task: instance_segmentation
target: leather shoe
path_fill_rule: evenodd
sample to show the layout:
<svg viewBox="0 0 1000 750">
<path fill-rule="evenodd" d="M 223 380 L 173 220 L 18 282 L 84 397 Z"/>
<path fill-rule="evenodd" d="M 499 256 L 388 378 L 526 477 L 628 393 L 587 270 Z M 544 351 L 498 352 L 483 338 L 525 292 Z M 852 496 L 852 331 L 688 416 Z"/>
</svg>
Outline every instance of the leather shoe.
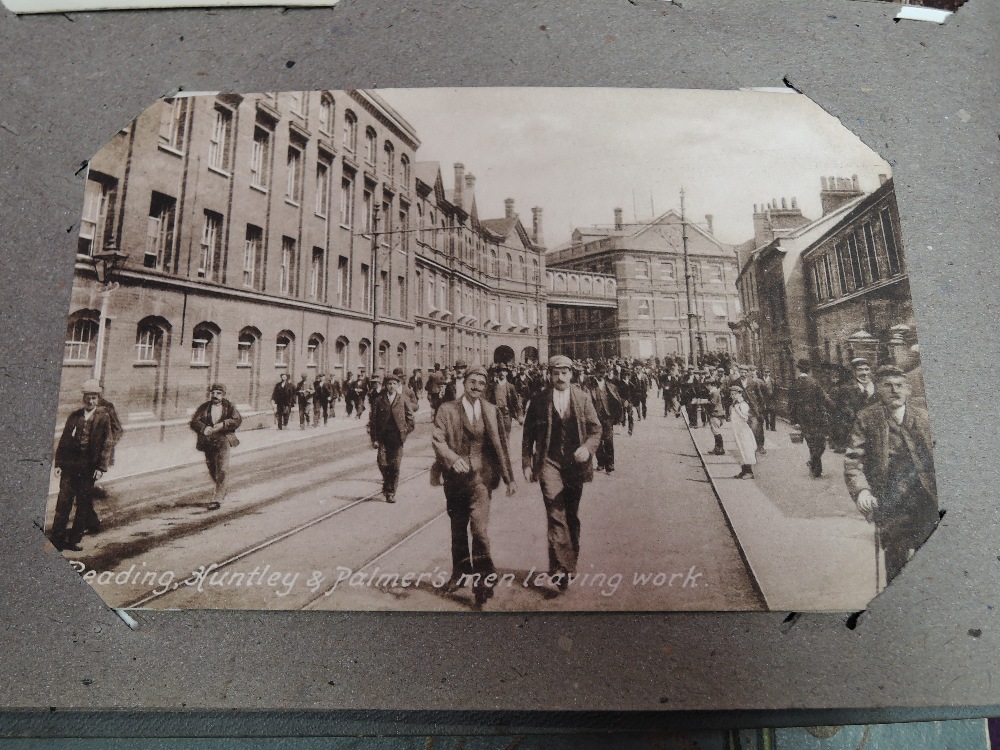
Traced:
<svg viewBox="0 0 1000 750">
<path fill-rule="evenodd" d="M 448 581 L 444 588 L 445 593 L 454 593 L 465 586 L 461 582 L 461 575 L 453 575 Z"/>
<path fill-rule="evenodd" d="M 385 498 L 386 503 L 394 504 L 396 502 L 394 494 L 387 494 L 386 493 Z"/>
</svg>

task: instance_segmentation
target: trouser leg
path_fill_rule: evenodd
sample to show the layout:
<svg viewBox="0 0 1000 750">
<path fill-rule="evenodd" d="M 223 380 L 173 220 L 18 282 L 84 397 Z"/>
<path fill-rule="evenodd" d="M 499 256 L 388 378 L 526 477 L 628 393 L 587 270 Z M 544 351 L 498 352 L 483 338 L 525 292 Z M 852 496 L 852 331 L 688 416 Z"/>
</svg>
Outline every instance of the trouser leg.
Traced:
<svg viewBox="0 0 1000 750">
<path fill-rule="evenodd" d="M 461 575 L 472 573 L 472 563 L 470 546 L 468 538 L 470 515 L 470 496 L 465 492 L 451 488 L 446 485 L 445 490 L 447 512 L 450 520 L 451 536 L 452 577 L 456 578 Z"/>
<path fill-rule="evenodd" d="M 806 433 L 804 437 L 809 449 L 810 457 L 809 463 L 812 475 L 815 477 L 821 476 L 823 471 L 822 458 L 826 445 L 826 438 L 825 433 Z"/>
<path fill-rule="evenodd" d="M 563 476 L 558 468 L 547 461 L 542 469 L 540 478 L 547 517 L 547 536 L 549 551 L 549 563 L 550 571 L 564 570 L 568 572 L 574 572 L 576 568 L 579 530 L 579 520 L 575 517 L 579 502 L 579 495 L 582 491 L 582 484 L 578 492 L 564 484 Z M 573 516 L 571 527 L 570 510 Z M 577 540 L 574 545 L 574 534 Z"/>
<path fill-rule="evenodd" d="M 92 470 L 88 470 L 79 474 L 75 483 L 76 503 L 76 510 L 72 526 L 67 538 L 73 543 L 79 544 L 94 513 L 93 508 L 93 498 L 94 482 Z"/>
<path fill-rule="evenodd" d="M 386 495 L 395 495 L 398 486 L 401 464 L 403 453 L 403 446 L 384 446 L 380 445 L 379 454 L 379 465 L 383 478 L 383 493 Z"/>
<path fill-rule="evenodd" d="M 59 492 L 56 502 L 53 521 L 50 530 L 50 538 L 57 546 L 67 540 L 67 529 L 76 496 L 79 472 L 73 468 L 61 468 Z"/>
</svg>

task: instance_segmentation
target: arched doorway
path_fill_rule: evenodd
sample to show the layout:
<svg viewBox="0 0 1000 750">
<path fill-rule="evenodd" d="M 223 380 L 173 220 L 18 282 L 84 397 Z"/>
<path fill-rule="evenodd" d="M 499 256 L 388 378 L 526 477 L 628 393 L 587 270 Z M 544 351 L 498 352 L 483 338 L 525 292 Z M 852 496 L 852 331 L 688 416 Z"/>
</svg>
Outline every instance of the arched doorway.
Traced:
<svg viewBox="0 0 1000 750">
<path fill-rule="evenodd" d="M 531 346 L 523 348 L 521 355 L 521 361 L 525 363 L 538 363 L 538 348 Z"/>
<path fill-rule="evenodd" d="M 494 350 L 494 363 L 499 364 L 509 364 L 514 362 L 515 357 L 515 353 L 513 349 L 506 345 L 501 345 Z"/>
</svg>

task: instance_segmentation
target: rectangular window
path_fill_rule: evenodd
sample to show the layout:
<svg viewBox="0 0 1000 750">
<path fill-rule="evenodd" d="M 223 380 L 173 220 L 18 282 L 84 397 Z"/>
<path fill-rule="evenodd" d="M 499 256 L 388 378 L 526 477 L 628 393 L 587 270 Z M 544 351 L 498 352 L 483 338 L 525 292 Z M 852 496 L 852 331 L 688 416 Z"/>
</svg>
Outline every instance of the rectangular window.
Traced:
<svg viewBox="0 0 1000 750">
<path fill-rule="evenodd" d="M 262 190 L 267 190 L 268 172 L 270 160 L 270 132 L 258 126 L 255 130 L 250 164 L 251 176 L 251 185 Z"/>
<path fill-rule="evenodd" d="M 871 281 L 876 283 L 880 278 L 880 274 L 872 228 L 870 223 L 865 223 L 863 227 L 863 241 L 866 260 Z"/>
<path fill-rule="evenodd" d="M 890 275 L 893 276 L 900 274 L 902 270 L 901 258 L 889 209 L 883 209 L 881 212 L 881 221 L 887 252 L 888 266 Z"/>
<path fill-rule="evenodd" d="M 151 199 L 147 229 L 146 247 L 144 257 L 144 267 L 160 270 L 170 270 L 172 257 L 176 202 L 175 198 L 153 191 Z"/>
<path fill-rule="evenodd" d="M 249 341 L 238 341 L 238 359 L 237 364 L 240 366 L 251 366 L 251 354 L 253 343 Z"/>
<path fill-rule="evenodd" d="M 675 265 L 671 262 L 660 263 L 661 280 L 672 281 L 675 279 Z"/>
<path fill-rule="evenodd" d="M 143 328 L 138 333 L 136 345 L 136 361 L 144 363 L 155 363 L 157 360 L 156 352 L 158 341 L 158 331 L 152 328 Z"/>
<path fill-rule="evenodd" d="M 848 236 L 847 241 L 850 259 L 850 265 L 853 277 L 853 282 L 856 290 L 864 286 L 864 278 L 861 259 L 855 235 L 853 233 Z"/>
<path fill-rule="evenodd" d="M 370 235 L 373 230 L 374 220 L 374 202 L 372 192 L 368 190 L 363 190 L 363 235 Z"/>
<path fill-rule="evenodd" d="M 407 307 L 406 294 L 406 281 L 404 276 L 397 276 L 397 293 L 398 317 L 403 320 L 406 316 Z"/>
<path fill-rule="evenodd" d="M 833 281 L 833 270 L 829 253 L 823 255 L 823 259 L 824 273 L 827 297 L 831 298 L 835 295 Z"/>
<path fill-rule="evenodd" d="M 381 216 L 382 218 L 382 227 L 375 227 L 375 230 L 380 232 L 380 244 L 384 247 L 389 247 L 392 234 L 392 227 L 391 222 L 392 214 L 391 205 L 388 203 L 383 203 Z"/>
<path fill-rule="evenodd" d="M 343 256 L 339 256 L 338 261 L 337 294 L 337 302 L 338 306 L 345 307 L 349 306 L 349 272 L 348 259 Z"/>
<path fill-rule="evenodd" d="M 329 187 L 329 168 L 324 162 L 318 162 L 316 170 L 316 192 L 315 215 L 322 217 L 326 217 L 328 212 L 330 185 Z"/>
<path fill-rule="evenodd" d="M 344 176 L 342 180 L 341 201 L 340 224 L 345 227 L 349 228 L 353 228 L 354 201 L 353 181 L 350 177 Z"/>
<path fill-rule="evenodd" d="M 290 112 L 300 117 L 305 117 L 305 102 L 306 100 L 303 92 L 289 92 Z"/>
<path fill-rule="evenodd" d="M 209 340 L 202 338 L 192 338 L 191 360 L 191 364 L 196 365 L 201 365 L 208 364 L 207 354 Z"/>
<path fill-rule="evenodd" d="M 645 299 L 640 299 L 638 302 L 638 318 L 650 318 L 650 304 L 649 300 Z"/>
<path fill-rule="evenodd" d="M 186 143 L 188 110 L 190 101 L 184 97 L 164 100 L 164 107 L 159 136 L 161 146 L 177 151 L 183 151 Z"/>
<path fill-rule="evenodd" d="M 259 265 L 261 261 L 261 255 L 263 235 L 263 230 L 259 227 L 247 224 L 243 265 L 243 283 L 245 287 L 258 288 L 260 283 L 259 274 Z"/>
<path fill-rule="evenodd" d="M 391 312 L 391 289 L 389 283 L 389 274 L 385 271 L 381 271 L 379 275 L 379 281 L 381 296 L 380 304 L 381 314 L 388 316 Z"/>
<path fill-rule="evenodd" d="M 212 280 L 221 263 L 222 243 L 222 215 L 205 209 L 204 214 L 204 221 L 201 245 L 201 254 L 199 266 L 197 273 L 199 278 Z"/>
<path fill-rule="evenodd" d="M 298 205 L 301 198 L 301 152 L 298 148 L 290 146 L 288 149 L 287 164 L 286 200 Z"/>
<path fill-rule="evenodd" d="M 850 261 L 845 243 L 841 242 L 836 245 L 836 250 L 839 270 L 843 293 L 846 294 L 853 290 L 851 283 L 853 276 L 850 270 Z"/>
<path fill-rule="evenodd" d="M 399 211 L 399 235 L 400 239 L 399 246 L 403 252 L 409 252 L 409 210 L 404 208 Z"/>
<path fill-rule="evenodd" d="M 371 311 L 372 307 L 372 302 L 371 298 L 372 292 L 372 281 L 370 269 L 368 265 L 362 263 L 361 269 L 362 299 L 362 309 L 366 311 Z"/>
<path fill-rule="evenodd" d="M 717 264 L 710 264 L 709 267 L 709 272 L 710 276 L 709 281 L 711 283 L 722 283 L 722 266 Z"/>
<path fill-rule="evenodd" d="M 649 267 L 648 262 L 644 261 L 637 261 L 635 268 L 635 274 L 636 278 L 643 279 L 649 278 Z"/>
<path fill-rule="evenodd" d="M 309 295 L 311 299 L 318 300 L 320 299 L 323 287 L 323 271 L 324 249 L 317 247 L 313 248 L 310 270 Z"/>
<path fill-rule="evenodd" d="M 108 177 L 89 174 L 85 191 L 84 211 L 81 221 L 77 253 L 91 256 L 95 251 L 100 251 L 112 235 L 112 219 L 117 193 L 117 180 Z"/>
<path fill-rule="evenodd" d="M 825 287 L 821 279 L 821 267 L 819 262 L 815 262 L 812 267 L 813 271 L 815 292 L 817 299 L 821 301 L 826 299 L 825 291 Z"/>
<path fill-rule="evenodd" d="M 295 240 L 286 236 L 282 238 L 281 262 L 279 288 L 281 293 L 290 294 L 294 295 L 297 291 L 296 286 L 296 245 Z"/>
<path fill-rule="evenodd" d="M 222 107 L 217 107 L 214 112 L 215 118 L 209 146 L 209 166 L 222 171 L 229 172 L 229 147 L 231 139 L 232 114 L 229 110 Z"/>
</svg>

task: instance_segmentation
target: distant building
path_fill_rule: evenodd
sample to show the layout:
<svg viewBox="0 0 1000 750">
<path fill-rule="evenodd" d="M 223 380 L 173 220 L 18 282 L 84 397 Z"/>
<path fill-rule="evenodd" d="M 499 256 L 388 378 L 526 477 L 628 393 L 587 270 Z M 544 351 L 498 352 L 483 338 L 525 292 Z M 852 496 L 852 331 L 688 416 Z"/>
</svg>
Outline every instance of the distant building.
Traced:
<svg viewBox="0 0 1000 750">
<path fill-rule="evenodd" d="M 794 375 L 795 362 L 803 357 L 812 361 L 820 377 L 830 383 L 846 372 L 854 356 L 866 356 L 875 365 L 893 361 L 908 370 L 917 366 L 915 326 L 893 182 L 883 177 L 882 184 L 870 194 L 863 191 L 856 178 L 823 177 L 821 183 L 822 218 L 811 221 L 802 215 L 794 198 L 789 206 L 785 199 L 754 208 L 755 239 L 739 247 L 741 270 L 738 284 L 745 314 L 732 326 L 739 337 L 739 358 L 760 368 L 769 368 L 777 379 L 782 400 Z"/>
<path fill-rule="evenodd" d="M 555 293 L 559 293 L 564 275 L 568 284 L 572 282 L 571 272 L 604 274 L 615 279 L 617 314 L 589 312 L 583 319 L 580 309 L 550 303 L 549 313 L 552 350 L 571 352 L 594 345 L 606 355 L 645 359 L 672 356 L 689 357 L 690 351 L 689 323 L 685 277 L 684 241 L 680 214 L 672 209 L 648 222 L 624 223 L 621 209 L 615 209 L 613 225 L 585 227 L 574 230 L 571 241 L 546 255 L 546 264 L 554 273 Z M 734 354 L 736 341 L 728 324 L 740 315 L 736 284 L 738 270 L 735 248 L 714 238 L 711 214 L 702 226 L 687 221 L 687 245 L 693 292 L 692 301 L 696 353 L 717 352 Z M 595 324 L 604 326 L 599 337 L 586 333 Z"/>
</svg>

